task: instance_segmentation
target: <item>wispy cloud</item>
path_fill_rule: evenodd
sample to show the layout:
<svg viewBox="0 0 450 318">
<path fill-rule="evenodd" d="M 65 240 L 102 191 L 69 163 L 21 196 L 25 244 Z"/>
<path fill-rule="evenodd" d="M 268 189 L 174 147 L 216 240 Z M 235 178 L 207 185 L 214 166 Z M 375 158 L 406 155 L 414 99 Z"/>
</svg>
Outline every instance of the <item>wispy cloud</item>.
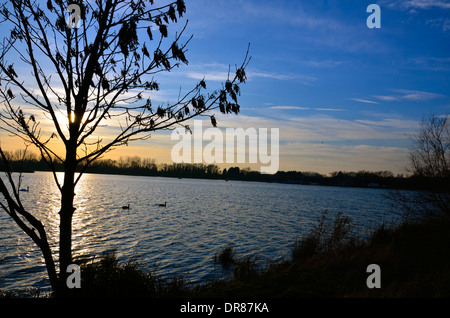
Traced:
<svg viewBox="0 0 450 318">
<path fill-rule="evenodd" d="M 257 71 L 249 71 L 247 74 L 249 78 L 267 78 L 279 80 L 285 80 L 302 79 L 311 82 L 317 80 L 315 77 L 304 75 L 298 75 L 284 74 L 267 72 Z"/>
<path fill-rule="evenodd" d="M 350 120 L 346 119 L 341 119 L 318 113 L 306 116 L 293 116 L 281 113 L 279 116 L 271 118 L 241 115 L 232 118 L 220 115 L 217 117 L 220 127 L 225 128 L 241 127 L 245 129 L 249 127 L 260 128 L 279 128 L 280 136 L 280 169 L 317 171 L 326 173 L 337 170 L 360 170 L 364 169 L 400 171 L 407 160 L 409 139 L 408 134 L 416 130 L 419 126 L 419 122 L 403 117 L 383 117 L 379 119 L 372 116 L 367 119 Z M 285 106 L 290 108 L 299 106 Z"/>
<path fill-rule="evenodd" d="M 197 80 L 201 80 L 204 79 L 207 81 L 223 81 L 227 79 L 228 78 L 228 74 L 227 72 L 215 71 L 210 71 L 205 73 L 199 72 L 186 72 L 185 75 L 189 78 Z"/>
<path fill-rule="evenodd" d="M 293 106 L 273 106 L 269 108 L 275 109 L 288 110 L 308 110 L 312 108 L 308 107 L 294 106 Z"/>
<path fill-rule="evenodd" d="M 437 19 L 433 19 L 426 21 L 426 24 L 430 26 L 435 28 L 442 29 L 443 32 L 446 32 L 450 30 L 450 19 L 446 18 L 435 18 Z"/>
<path fill-rule="evenodd" d="M 233 75 L 234 68 L 230 69 L 230 65 L 220 64 L 205 64 L 201 65 L 194 65 L 190 66 L 186 72 L 179 74 L 192 79 L 199 80 L 203 79 L 211 81 L 225 81 L 228 77 Z M 264 71 L 252 69 L 247 69 L 246 72 L 249 81 L 253 80 L 257 78 L 262 78 L 278 80 L 280 81 L 297 80 L 304 83 L 312 83 L 318 80 L 316 77 L 308 75 L 300 74 L 292 74 L 273 72 Z"/>
<path fill-rule="evenodd" d="M 345 111 L 345 109 L 337 108 L 315 108 L 316 110 L 323 111 Z"/>
<path fill-rule="evenodd" d="M 420 91 L 406 90 L 396 90 L 398 93 L 403 94 L 402 99 L 414 101 L 422 101 L 429 100 L 441 97 L 444 95 L 433 93 Z"/>
<path fill-rule="evenodd" d="M 374 96 L 374 97 L 382 101 L 396 101 L 400 99 L 398 96 L 381 95 L 378 95 Z"/>
<path fill-rule="evenodd" d="M 345 111 L 345 109 L 337 108 L 317 108 L 298 106 L 273 106 L 269 107 L 272 109 L 287 110 L 308 110 L 327 111 Z"/>
<path fill-rule="evenodd" d="M 377 120 L 355 120 L 355 122 L 366 125 L 370 126 L 381 127 L 385 127 L 393 129 L 404 129 L 410 131 L 414 131 L 412 130 L 418 129 L 418 122 L 413 120 L 402 119 L 394 118 L 383 118 L 385 119 Z"/>
<path fill-rule="evenodd" d="M 397 89 L 393 89 L 392 91 L 397 94 L 389 95 L 375 95 L 374 98 L 384 101 L 421 101 L 426 101 L 438 98 L 445 97 L 441 94 L 422 91 L 413 90 Z"/>
<path fill-rule="evenodd" d="M 314 171 L 326 174 L 336 171 L 350 171 L 367 170 L 367 167 L 374 171 L 389 170 L 395 173 L 405 173 L 405 164 L 408 159 L 408 149 L 399 147 L 391 147 L 364 145 L 342 145 L 316 144 L 297 142 L 290 143 L 288 147 L 282 147 L 279 152 L 283 159 L 280 162 L 280 170 L 291 170 Z"/>
<path fill-rule="evenodd" d="M 280 139 L 284 142 L 320 142 L 347 143 L 351 141 L 355 144 L 360 144 L 369 140 L 377 140 L 377 144 L 391 144 L 398 140 L 403 145 L 408 138 L 407 134 L 416 130 L 419 126 L 419 121 L 416 121 L 402 117 L 388 117 L 384 116 L 378 119 L 374 116 L 352 120 L 336 118 L 330 113 L 326 114 L 317 112 L 313 114 L 292 116 L 292 114 L 284 113 L 280 112 L 277 116 L 273 116 L 269 118 L 261 116 L 250 116 L 241 114 L 236 117 L 231 117 L 219 114 L 216 117 L 220 127 L 224 128 L 231 127 L 280 128 Z"/>
<path fill-rule="evenodd" d="M 380 104 L 377 102 L 365 99 L 355 98 L 349 98 L 349 100 L 352 100 L 358 102 L 364 103 L 375 104 Z"/>
<path fill-rule="evenodd" d="M 309 85 L 313 83 L 318 81 L 318 78 L 310 75 L 302 74 L 297 74 L 299 73 L 294 74 L 280 73 L 255 70 L 251 69 L 247 71 L 247 75 L 249 80 L 260 78 L 270 79 L 282 81 L 289 81 L 293 80 L 305 85 Z"/>
<path fill-rule="evenodd" d="M 325 59 L 327 60 L 313 60 L 303 61 L 302 64 L 303 64 L 310 67 L 317 68 L 332 68 L 343 64 L 346 63 L 338 60 Z"/>
<path fill-rule="evenodd" d="M 446 9 L 450 9 L 450 3 L 449 1 L 441 0 L 406 0 L 408 1 L 402 0 L 391 0 L 387 1 L 384 1 L 383 4 L 385 4 L 391 8 L 412 9 L 428 9 L 433 8 Z"/>
<path fill-rule="evenodd" d="M 446 57 L 446 58 L 441 57 L 427 56 L 423 56 L 419 57 L 415 57 L 411 58 L 406 61 L 408 66 L 411 67 L 427 70 L 436 71 L 440 72 L 441 71 L 450 71 L 450 58 Z M 448 24 L 448 28 L 450 31 L 450 18 Z"/>
<path fill-rule="evenodd" d="M 423 11 L 428 10 L 434 10 L 442 12 L 443 17 L 436 17 L 432 19 L 425 18 L 423 21 L 426 25 L 436 28 L 441 29 L 444 33 L 450 31 L 450 20 L 448 17 L 448 10 L 450 10 L 450 1 L 446 0 L 382 0 L 378 3 L 382 6 L 387 7 L 393 10 L 399 10 L 407 12 L 410 14 L 417 14 Z"/>
</svg>

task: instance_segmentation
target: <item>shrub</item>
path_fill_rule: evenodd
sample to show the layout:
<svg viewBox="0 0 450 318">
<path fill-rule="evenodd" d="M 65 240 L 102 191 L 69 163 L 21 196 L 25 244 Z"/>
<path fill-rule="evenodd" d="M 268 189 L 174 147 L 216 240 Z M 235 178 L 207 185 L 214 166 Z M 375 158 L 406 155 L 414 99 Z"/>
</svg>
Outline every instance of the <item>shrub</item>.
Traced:
<svg viewBox="0 0 450 318">
<path fill-rule="evenodd" d="M 296 241 L 292 250 L 292 257 L 294 261 L 298 262 L 302 262 L 308 259 L 313 256 L 319 251 L 320 239 L 313 232 L 308 235 L 300 240 Z"/>
<path fill-rule="evenodd" d="M 235 254 L 234 247 L 232 246 L 226 246 L 222 251 L 214 255 L 214 262 L 215 264 L 220 263 L 224 268 L 228 268 L 236 262 L 235 258 Z"/>
<path fill-rule="evenodd" d="M 337 250 L 346 244 L 350 237 L 350 233 L 353 228 L 351 218 L 347 216 L 343 216 L 342 212 L 338 213 L 333 223 L 327 222 L 328 211 L 326 209 L 318 221 L 318 223 L 313 228 L 310 233 L 300 240 L 296 241 L 292 249 L 292 259 L 297 262 L 302 262 L 321 252 L 332 252 Z"/>
<path fill-rule="evenodd" d="M 234 274 L 234 279 L 241 281 L 248 281 L 254 279 L 258 277 L 258 273 L 257 258 L 247 257 L 242 260 L 240 260 L 235 262 L 235 266 L 233 274 Z"/>
<path fill-rule="evenodd" d="M 151 271 L 144 271 L 136 261 L 132 260 L 122 264 L 118 260 L 115 254 L 108 254 L 99 261 L 81 265 L 81 289 L 74 290 L 75 296 L 86 297 L 178 297 L 181 295 L 185 295 L 188 290 L 187 285 L 183 277 L 176 276 L 171 279 L 164 279 L 158 276 L 156 272 L 156 267 Z"/>
</svg>

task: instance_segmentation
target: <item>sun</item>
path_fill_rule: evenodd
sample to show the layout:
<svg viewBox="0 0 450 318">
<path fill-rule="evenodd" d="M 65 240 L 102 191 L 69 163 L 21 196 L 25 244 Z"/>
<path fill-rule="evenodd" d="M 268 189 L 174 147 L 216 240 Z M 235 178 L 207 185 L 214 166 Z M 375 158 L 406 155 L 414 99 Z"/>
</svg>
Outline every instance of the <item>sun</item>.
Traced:
<svg viewBox="0 0 450 318">
<path fill-rule="evenodd" d="M 64 127 L 68 129 L 69 125 L 69 123 L 73 123 L 74 122 L 76 117 L 74 112 L 71 112 L 70 116 L 64 111 L 57 111 L 56 113 L 55 111 L 55 116 L 61 128 L 65 128 Z M 84 119 L 82 119 L 81 122 L 82 125 L 84 123 Z"/>
</svg>

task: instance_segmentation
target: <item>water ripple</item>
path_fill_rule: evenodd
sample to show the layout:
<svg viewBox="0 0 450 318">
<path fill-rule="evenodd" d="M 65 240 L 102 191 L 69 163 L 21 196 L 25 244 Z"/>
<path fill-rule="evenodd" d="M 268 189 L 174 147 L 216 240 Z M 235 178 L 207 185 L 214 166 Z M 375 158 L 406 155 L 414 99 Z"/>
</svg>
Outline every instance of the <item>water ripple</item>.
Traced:
<svg viewBox="0 0 450 318">
<path fill-rule="evenodd" d="M 258 256 L 260 260 L 286 258 L 295 239 L 307 233 L 325 209 L 333 213 L 342 212 L 352 217 L 357 226 L 365 226 L 396 218 L 397 214 L 384 196 L 384 190 L 372 189 L 340 188 L 215 180 L 202 180 L 86 174 L 79 183 L 76 192 L 76 210 L 73 221 L 73 236 L 74 256 L 81 258 L 97 256 L 109 251 L 115 251 L 122 260 L 135 258 L 150 269 L 157 264 L 160 272 L 167 275 L 176 274 L 186 274 L 188 279 L 198 282 L 223 276 L 224 272 L 213 264 L 213 255 L 226 245 L 234 245 L 239 256 Z M 3 260 L 0 264 L 0 289 L 11 289 L 48 286 L 44 264 L 40 253 L 30 240 L 4 213 L 0 213 L 0 256 Z M 58 192 L 49 173 L 25 174 L 23 184 L 30 185 L 30 192 L 23 196 L 24 204 L 33 214 L 42 219 L 49 233 L 49 241 L 57 253 L 59 199 Z M 131 210 L 122 210 L 121 206 L 130 204 Z M 167 208 L 158 206 L 166 200 Z"/>
</svg>

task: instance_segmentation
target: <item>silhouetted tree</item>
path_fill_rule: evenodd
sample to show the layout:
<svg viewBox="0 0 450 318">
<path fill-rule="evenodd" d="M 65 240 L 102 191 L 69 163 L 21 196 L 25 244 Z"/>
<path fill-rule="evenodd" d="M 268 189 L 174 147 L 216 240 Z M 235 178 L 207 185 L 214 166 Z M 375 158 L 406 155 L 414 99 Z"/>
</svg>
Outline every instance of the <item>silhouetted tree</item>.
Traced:
<svg viewBox="0 0 450 318">
<path fill-rule="evenodd" d="M 397 199 L 411 216 L 443 217 L 450 217 L 450 124 L 448 116 L 432 116 L 424 117 L 421 124 L 421 127 L 417 134 L 412 138 L 412 147 L 410 151 L 410 172 L 412 172 L 414 183 L 420 185 L 420 191 L 414 192 L 414 195 L 399 195 Z"/>
<path fill-rule="evenodd" d="M 112 149 L 138 139 L 147 139 L 152 132 L 180 125 L 188 128 L 188 120 L 199 115 L 208 115 L 215 126 L 217 121 L 209 111 L 216 109 L 225 114 L 239 112 L 238 96 L 240 92 L 240 84 L 246 81 L 245 69 L 249 61 L 248 50 L 243 62 L 225 81 L 220 89 L 207 93 L 205 80 L 201 81 L 185 94 L 178 97 L 177 101 L 166 105 L 154 105 L 151 99 L 152 93 L 159 90 L 159 84 L 154 77 L 161 72 L 170 71 L 182 64 L 187 64 L 186 47 L 192 37 L 184 37 L 187 22 L 174 34 L 169 34 L 169 25 L 174 24 L 186 13 L 186 7 L 183 0 L 157 5 L 153 1 L 133 0 L 122 1 L 114 0 L 72 1 L 48 0 L 44 5 L 42 1 L 20 0 L 5 1 L 0 8 L 1 28 L 10 28 L 9 36 L 4 38 L 0 47 L 0 101 L 3 106 L 0 117 L 1 128 L 38 148 L 42 157 L 53 172 L 54 179 L 61 194 L 59 252 L 59 274 L 56 267 L 43 224 L 21 203 L 14 180 L 9 170 L 6 178 L 0 180 L 0 189 L 5 199 L 0 205 L 35 242 L 43 253 L 52 287 L 57 294 L 65 293 L 66 289 L 66 269 L 72 262 L 72 217 L 75 210 L 74 203 L 75 187 L 82 175 L 93 162 Z M 116 136 L 108 141 L 97 136 L 99 128 L 108 125 L 116 125 L 120 127 Z M 42 130 L 42 121 L 49 117 L 54 127 L 51 131 Z M 61 183 L 56 176 L 55 167 L 59 164 L 63 165 L 64 177 Z M 67 21 L 69 3 L 75 4 L 79 11 L 72 9 Z M 64 154 L 58 153 L 55 143 L 63 144 Z M 30 70 L 27 75 L 22 74 L 23 69 Z M 3 160 L 7 160 L 0 148 Z M 76 175 L 77 168 L 81 173 Z"/>
</svg>

